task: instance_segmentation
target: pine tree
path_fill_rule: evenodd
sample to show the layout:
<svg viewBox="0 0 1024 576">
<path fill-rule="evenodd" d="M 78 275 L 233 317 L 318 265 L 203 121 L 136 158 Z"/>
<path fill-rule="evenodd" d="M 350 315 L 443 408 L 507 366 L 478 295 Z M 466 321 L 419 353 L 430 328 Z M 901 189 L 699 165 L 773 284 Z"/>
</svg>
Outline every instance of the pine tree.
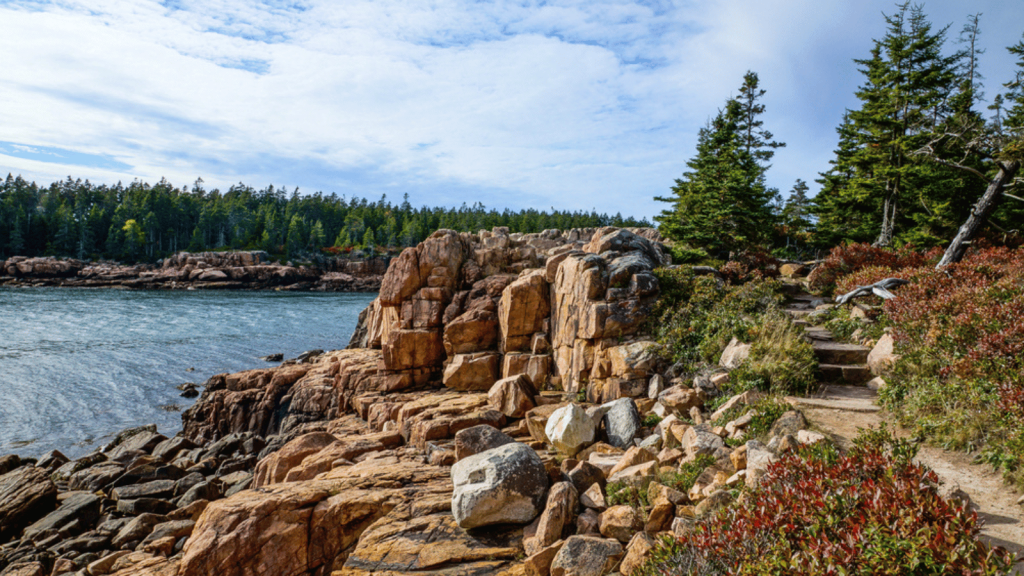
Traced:
<svg viewBox="0 0 1024 576">
<path fill-rule="evenodd" d="M 368 227 L 364 235 L 362 244 L 364 248 L 371 253 L 374 251 L 376 243 L 373 230 L 371 227 Z"/>
<path fill-rule="evenodd" d="M 304 247 L 303 236 L 303 223 L 298 215 L 292 215 L 287 232 L 286 250 L 287 254 L 291 257 L 298 255 Z"/>
<path fill-rule="evenodd" d="M 888 246 L 897 233 L 913 228 L 912 212 L 922 205 L 924 183 L 937 185 L 935 170 L 913 155 L 929 139 L 936 127 L 948 114 L 948 100 L 956 81 L 955 66 L 961 55 L 945 56 L 941 54 L 948 27 L 934 32 L 921 7 L 908 2 L 898 5 L 897 14 L 884 16 L 888 27 L 883 38 L 874 42 L 870 59 L 855 60 L 866 82 L 855 94 L 861 103 L 860 109 L 848 111 L 847 120 L 840 128 L 840 148 L 831 170 L 823 175 L 823 188 L 816 201 L 820 229 L 826 239 L 840 237 L 863 241 L 874 235 L 876 245 Z"/>
<path fill-rule="evenodd" d="M 698 134 L 697 155 L 687 163 L 688 169 L 672 188 L 673 196 L 655 199 L 673 205 L 655 218 L 664 236 L 723 256 L 729 251 L 747 248 L 767 242 L 774 228 L 774 220 L 770 203 L 777 193 L 765 185 L 766 162 L 774 155 L 773 149 L 783 145 L 773 141 L 771 133 L 763 129 L 759 117 L 765 109 L 758 101 L 765 92 L 757 87 L 757 74 L 750 72 L 745 76 L 740 98 L 728 100 L 725 107 Z"/>
<path fill-rule="evenodd" d="M 1009 90 L 1005 95 L 1005 101 L 1009 108 L 1003 121 L 1003 126 L 1010 129 L 1024 129 L 1024 38 L 1021 41 L 1006 49 L 1012 54 L 1018 58 L 1017 67 L 1015 78 L 1003 85 Z"/>
<path fill-rule="evenodd" d="M 811 201 L 807 195 L 809 188 L 806 182 L 801 179 L 797 179 L 793 187 L 782 211 L 783 223 L 790 232 L 795 235 L 806 235 L 811 225 L 809 217 Z"/>
<path fill-rule="evenodd" d="M 19 255 L 24 253 L 25 247 L 24 236 L 22 231 L 24 211 L 20 211 L 15 218 L 11 229 L 7 248 L 10 255 Z"/>
<path fill-rule="evenodd" d="M 309 248 L 315 252 L 319 252 L 326 244 L 326 240 L 322 222 L 318 219 L 311 228 L 310 233 Z"/>
</svg>

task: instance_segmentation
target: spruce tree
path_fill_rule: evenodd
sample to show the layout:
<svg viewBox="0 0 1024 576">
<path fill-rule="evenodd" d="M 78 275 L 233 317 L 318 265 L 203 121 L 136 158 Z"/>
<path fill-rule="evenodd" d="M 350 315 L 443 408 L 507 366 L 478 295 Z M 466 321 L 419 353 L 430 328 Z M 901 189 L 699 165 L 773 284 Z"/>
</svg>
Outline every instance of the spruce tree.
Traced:
<svg viewBox="0 0 1024 576">
<path fill-rule="evenodd" d="M 1024 38 L 1016 44 L 1007 48 L 1009 52 L 1018 58 L 1017 67 L 1014 78 L 1003 85 L 1008 89 L 1004 97 L 1006 103 L 1009 107 L 1002 123 L 1004 127 L 1017 130 L 1024 129 Z"/>
<path fill-rule="evenodd" d="M 896 14 L 884 16 L 887 26 L 886 35 L 875 41 L 869 58 L 855 60 L 866 81 L 856 93 L 861 108 L 848 111 L 847 122 L 840 127 L 840 148 L 829 172 L 823 174 L 823 189 L 815 203 L 823 238 L 841 237 L 862 241 L 873 236 L 877 245 L 889 246 L 896 235 L 913 228 L 912 212 L 921 208 L 925 184 L 936 185 L 936 171 L 914 153 L 929 141 L 937 126 L 949 113 L 949 98 L 957 79 L 956 65 L 961 55 L 943 56 L 942 51 L 948 27 L 933 31 L 921 7 L 907 2 L 899 5 Z"/>
<path fill-rule="evenodd" d="M 765 181 L 766 163 L 781 144 L 773 141 L 771 133 L 764 130 L 759 116 L 764 112 L 764 106 L 758 102 L 765 92 L 758 88 L 757 75 L 748 71 L 739 97 L 728 100 L 724 108 L 698 133 L 697 155 L 687 162 L 688 171 L 675 181 L 671 197 L 655 197 L 659 201 L 670 203 L 671 207 L 655 217 L 663 236 L 726 257 L 729 251 L 745 249 L 768 241 L 775 226 L 770 203 L 777 192 L 767 188 Z"/>
</svg>

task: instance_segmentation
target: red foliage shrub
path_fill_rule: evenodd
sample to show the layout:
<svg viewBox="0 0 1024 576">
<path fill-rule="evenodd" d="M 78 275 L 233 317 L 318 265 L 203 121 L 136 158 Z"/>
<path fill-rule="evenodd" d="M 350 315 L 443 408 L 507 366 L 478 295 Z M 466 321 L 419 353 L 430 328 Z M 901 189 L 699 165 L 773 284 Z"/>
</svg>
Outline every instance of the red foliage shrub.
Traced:
<svg viewBox="0 0 1024 576">
<path fill-rule="evenodd" d="M 1010 250 L 1006 248 L 991 248 L 970 253 L 962 262 L 938 271 L 926 268 L 911 271 L 907 276 L 912 283 L 901 288 L 896 298 L 885 303 L 885 312 L 894 325 L 894 338 L 899 345 L 910 350 L 924 350 L 942 366 L 939 376 L 972 379 L 983 378 L 996 383 L 1004 390 L 1002 396 L 1008 407 L 1024 419 L 1024 405 L 1019 400 L 1024 383 L 1024 250 Z"/>
<path fill-rule="evenodd" d="M 877 444 L 863 443 L 845 455 L 819 445 L 788 454 L 769 466 L 759 488 L 741 503 L 724 509 L 712 517 L 699 521 L 689 533 L 675 540 L 667 540 L 653 550 L 650 561 L 635 573 L 642 576 L 712 574 L 758 575 L 763 574 L 819 575 L 1006 574 L 1012 563 L 1012 555 L 1001 549 L 990 549 L 976 538 L 980 529 L 976 514 L 962 504 L 946 501 L 937 494 L 937 475 L 912 462 L 914 451 L 907 442 L 890 441 L 887 449 Z"/>
<path fill-rule="evenodd" d="M 732 284 L 740 284 L 755 279 L 763 280 L 764 279 L 775 278 L 779 276 L 780 261 L 769 253 L 758 249 L 751 249 L 734 254 L 729 261 L 718 270 L 727 281 Z"/>
<path fill-rule="evenodd" d="M 833 248 L 828 257 L 809 275 L 808 280 L 811 288 L 826 293 L 832 293 L 841 278 L 868 267 L 878 267 L 894 271 L 906 268 L 922 266 L 935 256 L 935 252 L 923 253 L 914 250 L 912 246 L 907 246 L 896 251 L 874 247 L 865 243 L 855 243 Z"/>
</svg>

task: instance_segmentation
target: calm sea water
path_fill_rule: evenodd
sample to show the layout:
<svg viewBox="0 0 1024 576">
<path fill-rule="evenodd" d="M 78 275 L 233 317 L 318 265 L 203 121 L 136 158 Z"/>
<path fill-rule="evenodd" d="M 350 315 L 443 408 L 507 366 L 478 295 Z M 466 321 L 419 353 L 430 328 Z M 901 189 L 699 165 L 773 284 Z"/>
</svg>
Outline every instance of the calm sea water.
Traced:
<svg viewBox="0 0 1024 576">
<path fill-rule="evenodd" d="M 373 299 L 374 294 L 345 294 L 207 291 L 138 291 L 43 288 L 25 289 L 0 289 L 0 454 L 15 453 L 24 456 L 38 456 L 56 447 L 71 458 L 88 452 L 125 427 L 154 423 L 169 437 L 181 429 L 180 413 L 195 401 L 183 398 L 175 387 L 185 382 L 202 383 L 213 374 L 277 365 L 264 362 L 257 357 L 280 352 L 289 358 L 311 349 L 335 350 L 346 346 L 362 309 Z"/>
</svg>

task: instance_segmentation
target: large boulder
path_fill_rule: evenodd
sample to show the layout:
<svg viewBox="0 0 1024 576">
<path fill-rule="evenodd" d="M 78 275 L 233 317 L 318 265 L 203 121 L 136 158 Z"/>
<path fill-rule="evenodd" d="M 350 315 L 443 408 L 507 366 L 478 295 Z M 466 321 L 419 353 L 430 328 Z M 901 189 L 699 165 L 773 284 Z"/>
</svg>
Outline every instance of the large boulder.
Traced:
<svg viewBox="0 0 1024 576">
<path fill-rule="evenodd" d="M 622 556 L 624 551 L 621 543 L 616 540 L 597 537 L 576 535 L 568 538 L 552 562 L 550 572 L 551 576 L 602 576 L 610 571 Z"/>
<path fill-rule="evenodd" d="M 886 375 L 898 359 L 900 357 L 894 353 L 894 340 L 890 334 L 884 334 L 878 341 L 868 355 L 867 362 L 873 374 L 877 376 Z"/>
<path fill-rule="evenodd" d="M 502 341 L 506 342 L 511 338 L 527 336 L 542 330 L 543 324 L 550 312 L 549 292 L 544 270 L 535 270 L 525 275 L 508 285 L 503 292 L 499 304 L 498 312 Z"/>
<path fill-rule="evenodd" d="M 579 406 L 575 404 L 570 404 L 556 410 L 550 415 L 544 428 L 544 433 L 553 447 L 560 452 L 568 456 L 573 456 L 581 450 L 595 441 L 596 428 L 593 419 Z"/>
<path fill-rule="evenodd" d="M 42 532 L 50 530 L 58 530 L 74 521 L 78 521 L 81 526 L 88 526 L 94 524 L 99 517 L 102 499 L 94 494 L 87 492 L 72 492 L 65 497 L 59 508 L 25 529 L 24 536 L 30 539 Z"/>
<path fill-rule="evenodd" d="M 526 376 L 521 374 L 516 376 L 501 379 L 494 383 L 488 394 L 488 402 L 490 407 L 512 418 L 522 418 L 530 410 L 535 407 L 534 397 L 536 393 L 530 379 Z"/>
<path fill-rule="evenodd" d="M 389 341 L 383 344 L 382 348 L 385 367 L 389 370 L 403 370 L 434 367 L 440 364 L 445 355 L 441 333 L 432 329 L 405 329 L 392 332 Z"/>
<path fill-rule="evenodd" d="M 500 363 L 501 356 L 496 353 L 482 352 L 470 354 L 457 354 L 447 366 L 443 375 L 443 382 L 445 386 L 454 390 L 467 391 L 488 391 L 499 377 Z"/>
<path fill-rule="evenodd" d="M 443 341 L 446 352 L 450 355 L 471 353 L 496 348 L 498 340 L 498 319 L 495 312 L 482 308 L 478 308 L 467 311 L 445 324 Z"/>
<path fill-rule="evenodd" d="M 737 368 L 745 362 L 750 355 L 751 345 L 742 343 L 734 337 L 723 352 L 718 365 L 730 370 Z"/>
<path fill-rule="evenodd" d="M 633 441 L 642 426 L 640 414 L 632 398 L 623 398 L 605 405 L 608 409 L 603 418 L 605 429 L 609 444 L 624 450 L 633 446 Z"/>
<path fill-rule="evenodd" d="M 511 443 L 474 455 L 459 461 L 450 469 L 454 487 L 451 510 L 460 527 L 467 529 L 496 524 L 514 523 L 525 524 L 533 520 L 543 509 L 548 485 L 548 477 L 544 464 L 534 450 L 522 443 Z"/>
<path fill-rule="evenodd" d="M 457 431 L 454 438 L 456 459 L 461 460 L 467 457 L 477 454 L 508 444 L 516 442 L 514 439 L 491 425 L 483 424 Z"/>
<path fill-rule="evenodd" d="M 18 536 L 25 527 L 48 514 L 56 508 L 57 500 L 57 488 L 50 478 L 47 470 L 26 464 L 0 477 L 0 544 Z"/>
<path fill-rule="evenodd" d="M 302 435 L 292 440 L 279 449 L 258 462 L 254 472 L 253 487 L 257 488 L 285 481 L 289 471 L 296 467 L 308 456 L 312 455 L 337 442 L 335 436 L 326 432 L 319 431 Z"/>
</svg>

